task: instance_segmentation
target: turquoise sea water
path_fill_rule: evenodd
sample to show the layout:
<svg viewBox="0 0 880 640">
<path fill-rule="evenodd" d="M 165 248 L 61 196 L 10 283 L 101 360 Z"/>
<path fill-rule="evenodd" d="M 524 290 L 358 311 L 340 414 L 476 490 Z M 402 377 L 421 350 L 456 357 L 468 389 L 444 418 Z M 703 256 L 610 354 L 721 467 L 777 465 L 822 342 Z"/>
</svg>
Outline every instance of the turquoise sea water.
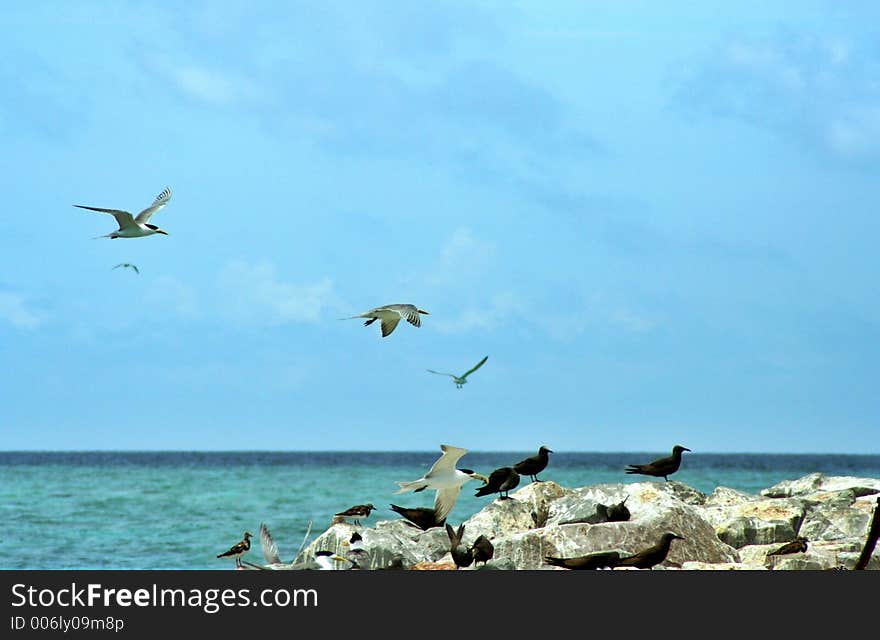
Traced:
<svg viewBox="0 0 880 640">
<path fill-rule="evenodd" d="M 216 555 L 240 540 L 245 529 L 256 535 L 261 521 L 269 526 L 285 561 L 292 560 L 312 521 L 310 540 L 325 530 L 334 514 L 353 505 L 372 502 L 378 509 L 363 524 L 400 517 L 388 508 L 389 502 L 408 507 L 432 506 L 433 492 L 395 495 L 396 481 L 418 479 L 439 456 L 439 451 L 406 453 L 306 452 L 0 452 L 0 515 L 5 526 L 4 544 L 0 548 L 0 569 L 230 569 L 233 561 L 216 559 Z M 709 494 L 719 485 L 754 493 L 779 482 L 813 473 L 880 478 L 880 455 L 685 454 L 681 469 L 673 478 Z M 662 481 L 623 473 L 626 464 L 650 461 L 669 452 L 638 453 L 554 453 L 540 478 L 573 487 L 604 483 Z M 497 467 L 510 465 L 535 452 L 468 452 L 458 465 L 487 474 Z M 449 519 L 454 524 L 464 520 L 490 502 L 491 497 L 475 498 L 476 482 L 467 483 Z M 258 543 L 252 552 L 254 561 L 261 560 Z"/>
</svg>

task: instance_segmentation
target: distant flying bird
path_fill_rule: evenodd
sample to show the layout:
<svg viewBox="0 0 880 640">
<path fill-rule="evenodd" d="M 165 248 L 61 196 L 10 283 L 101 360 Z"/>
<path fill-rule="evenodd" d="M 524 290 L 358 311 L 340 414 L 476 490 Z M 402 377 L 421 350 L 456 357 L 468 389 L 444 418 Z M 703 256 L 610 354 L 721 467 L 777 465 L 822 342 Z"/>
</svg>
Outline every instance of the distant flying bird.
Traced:
<svg viewBox="0 0 880 640">
<path fill-rule="evenodd" d="M 134 216 L 129 211 L 78 205 L 73 206 L 93 211 L 107 213 L 113 215 L 119 225 L 119 229 L 103 236 L 97 237 L 107 237 L 112 239 L 121 238 L 132 238 L 143 237 L 158 234 L 168 235 L 167 232 L 155 225 L 149 223 L 151 216 L 165 206 L 171 198 L 172 192 L 170 188 L 166 188 L 156 198 L 151 205 Z"/>
<path fill-rule="evenodd" d="M 615 566 L 630 566 L 642 569 L 650 569 L 654 566 L 664 561 L 670 549 L 672 540 L 685 540 L 682 537 L 674 533 L 664 533 L 659 542 L 655 545 L 635 554 L 620 559 Z"/>
<path fill-rule="evenodd" d="M 482 360 L 469 370 L 460 376 L 450 373 L 441 372 L 429 369 L 427 371 L 435 374 L 448 376 L 452 377 L 455 384 L 458 389 L 461 389 L 463 385 L 467 383 L 467 377 L 481 367 L 487 360 L 489 356 L 485 356 Z"/>
<path fill-rule="evenodd" d="M 489 475 L 487 483 L 477 489 L 475 496 L 479 497 L 495 493 L 499 493 L 500 500 L 509 499 L 509 490 L 516 488 L 520 481 L 520 475 L 511 467 L 502 467 L 495 470 Z"/>
<path fill-rule="evenodd" d="M 795 540 L 785 544 L 774 551 L 768 554 L 768 556 L 777 555 L 783 555 L 797 553 L 805 553 L 808 548 L 808 539 L 804 537 L 797 537 Z"/>
<path fill-rule="evenodd" d="M 361 314 L 343 319 L 369 318 L 363 325 L 368 326 L 377 320 L 381 320 L 381 329 L 382 337 L 386 337 L 394 331 L 401 319 L 404 319 L 415 327 L 420 327 L 421 323 L 420 314 L 431 315 L 426 311 L 418 308 L 414 305 L 410 304 L 391 304 L 372 309 Z"/>
<path fill-rule="evenodd" d="M 422 507 L 412 508 L 401 507 L 391 503 L 389 507 L 415 526 L 425 531 L 435 527 L 442 526 L 445 524 L 445 519 L 438 520 L 435 509 Z"/>
<path fill-rule="evenodd" d="M 622 501 L 613 505 L 607 507 L 607 522 L 627 521 L 630 519 L 630 515 L 629 509 L 624 505 L 629 496 L 626 496 Z"/>
<path fill-rule="evenodd" d="M 474 556 L 463 542 L 463 538 L 465 525 L 461 524 L 456 531 L 452 526 L 447 523 L 445 526 L 450 543 L 450 552 L 457 569 L 469 567 L 474 562 Z"/>
<path fill-rule="evenodd" d="M 133 270 L 138 274 L 139 274 L 139 270 L 137 266 L 133 264 L 129 263 L 120 263 L 113 267 L 113 269 L 120 268 L 120 267 L 125 268 L 129 268 Z"/>
<path fill-rule="evenodd" d="M 243 540 L 237 543 L 225 552 L 217 555 L 217 558 L 234 558 L 236 562 L 236 567 L 241 567 L 241 556 L 248 552 L 251 546 L 250 539 L 253 535 L 246 531 L 243 536 Z"/>
<path fill-rule="evenodd" d="M 494 546 L 488 538 L 484 535 L 480 535 L 473 543 L 471 550 L 474 560 L 474 564 L 481 561 L 485 564 L 494 557 Z"/>
<path fill-rule="evenodd" d="M 428 489 L 437 490 L 434 509 L 437 520 L 445 519 L 454 506 L 463 484 L 470 480 L 476 478 L 488 483 L 487 477 L 468 469 L 457 469 L 455 465 L 461 457 L 467 453 L 466 449 L 444 444 L 440 444 L 443 454 L 423 477 L 413 481 L 397 481 L 400 488 L 395 494 L 405 493 L 409 491 L 418 492 Z"/>
<path fill-rule="evenodd" d="M 545 469 L 549 461 L 549 454 L 554 452 L 545 446 L 541 446 L 537 454 L 521 461 L 514 465 L 514 469 L 518 474 L 530 476 L 531 480 L 535 482 L 540 482 L 536 475 Z"/>
<path fill-rule="evenodd" d="M 672 455 L 667 457 L 657 459 L 649 463 L 636 465 L 629 465 L 625 471 L 629 474 L 640 474 L 658 477 L 663 477 L 668 482 L 668 476 L 677 471 L 680 465 L 683 451 L 692 451 L 680 445 L 675 445 L 672 451 Z"/>
<path fill-rule="evenodd" d="M 569 558 L 562 558 L 546 556 L 545 561 L 551 565 L 565 568 L 571 570 L 597 570 L 603 568 L 613 568 L 617 563 L 619 559 L 619 553 L 616 551 L 603 551 L 582 556 Z"/>
<path fill-rule="evenodd" d="M 335 514 L 335 518 L 338 518 L 343 521 L 347 519 L 351 519 L 355 525 L 360 526 L 360 518 L 367 518 L 375 508 L 370 502 L 369 504 L 357 505 L 350 508 L 342 512 Z"/>
</svg>

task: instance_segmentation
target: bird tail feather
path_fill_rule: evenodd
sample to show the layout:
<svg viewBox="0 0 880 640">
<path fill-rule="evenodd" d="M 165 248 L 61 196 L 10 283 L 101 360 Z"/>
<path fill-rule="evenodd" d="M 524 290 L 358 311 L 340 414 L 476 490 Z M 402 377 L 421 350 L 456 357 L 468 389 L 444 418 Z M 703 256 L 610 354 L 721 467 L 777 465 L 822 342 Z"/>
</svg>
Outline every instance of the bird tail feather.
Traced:
<svg viewBox="0 0 880 640">
<path fill-rule="evenodd" d="M 403 481 L 405 482 L 398 481 L 397 484 L 399 485 L 400 489 L 395 492 L 395 494 L 400 494 L 412 491 L 416 492 L 427 488 L 427 484 L 422 481 Z"/>
</svg>

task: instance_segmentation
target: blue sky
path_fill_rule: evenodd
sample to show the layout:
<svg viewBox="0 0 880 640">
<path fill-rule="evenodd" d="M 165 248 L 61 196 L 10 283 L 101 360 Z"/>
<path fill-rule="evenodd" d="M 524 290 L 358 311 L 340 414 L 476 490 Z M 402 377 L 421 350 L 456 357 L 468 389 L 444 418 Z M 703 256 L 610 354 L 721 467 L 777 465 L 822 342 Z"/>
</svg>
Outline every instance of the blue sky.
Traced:
<svg viewBox="0 0 880 640">
<path fill-rule="evenodd" d="M 0 449 L 254 449 L 435 450 L 442 441 L 473 450 L 666 451 L 679 442 L 697 452 L 880 452 L 878 222 L 880 151 L 880 13 L 875 3 L 580 2 L 22 3 L 0 7 L 5 36 L 0 44 L 0 169 L 4 202 L 0 240 Z M 167 185 L 174 197 L 152 220 L 171 235 L 125 240 L 92 239 L 116 228 L 111 217 L 74 208 L 75 203 L 140 211 Z M 419 329 L 403 324 L 388 339 L 346 317 L 391 302 L 411 302 L 430 312 Z M 486 354 L 490 360 L 461 390 L 425 369 L 464 372 Z M 142 274 L 112 267 L 121 261 L 137 264 Z"/>
</svg>

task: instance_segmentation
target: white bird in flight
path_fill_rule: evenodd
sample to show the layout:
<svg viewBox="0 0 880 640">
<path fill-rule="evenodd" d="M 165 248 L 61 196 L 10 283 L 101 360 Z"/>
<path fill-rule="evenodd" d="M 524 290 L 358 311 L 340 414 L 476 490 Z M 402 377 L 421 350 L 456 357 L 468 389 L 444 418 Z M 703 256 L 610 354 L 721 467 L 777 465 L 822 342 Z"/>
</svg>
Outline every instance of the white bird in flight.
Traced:
<svg viewBox="0 0 880 640">
<path fill-rule="evenodd" d="M 384 306 L 375 308 L 361 314 L 343 319 L 369 318 L 363 325 L 368 326 L 378 319 L 381 320 L 381 329 L 382 337 L 386 337 L 392 333 L 402 318 L 417 328 L 421 326 L 420 314 L 431 315 L 426 311 L 418 308 L 414 305 L 410 304 L 390 304 Z"/>
<path fill-rule="evenodd" d="M 429 372 L 440 375 L 444 375 L 452 377 L 455 384 L 458 389 L 461 389 L 463 385 L 467 383 L 466 378 L 482 366 L 487 360 L 489 356 L 485 356 L 484 358 L 468 371 L 460 376 L 450 373 L 441 372 L 428 369 L 426 370 Z"/>
<path fill-rule="evenodd" d="M 158 234 L 169 235 L 166 231 L 153 224 L 148 224 L 151 216 L 165 206 L 171 198 L 172 192 L 170 188 L 166 188 L 157 196 L 151 205 L 134 216 L 128 211 L 79 205 L 72 206 L 93 211 L 107 213 L 113 215 L 119 225 L 119 229 L 108 234 L 97 237 L 120 238 L 132 238 L 143 237 Z"/>
<path fill-rule="evenodd" d="M 435 508 L 436 521 L 442 521 L 451 511 L 464 484 L 471 479 L 478 479 L 487 484 L 489 478 L 470 469 L 457 469 L 456 464 L 461 457 L 467 453 L 467 449 L 441 444 L 441 449 L 444 453 L 424 476 L 414 481 L 405 482 L 397 481 L 400 488 L 395 494 L 405 493 L 409 491 L 418 492 L 428 489 L 436 490 Z"/>
</svg>

